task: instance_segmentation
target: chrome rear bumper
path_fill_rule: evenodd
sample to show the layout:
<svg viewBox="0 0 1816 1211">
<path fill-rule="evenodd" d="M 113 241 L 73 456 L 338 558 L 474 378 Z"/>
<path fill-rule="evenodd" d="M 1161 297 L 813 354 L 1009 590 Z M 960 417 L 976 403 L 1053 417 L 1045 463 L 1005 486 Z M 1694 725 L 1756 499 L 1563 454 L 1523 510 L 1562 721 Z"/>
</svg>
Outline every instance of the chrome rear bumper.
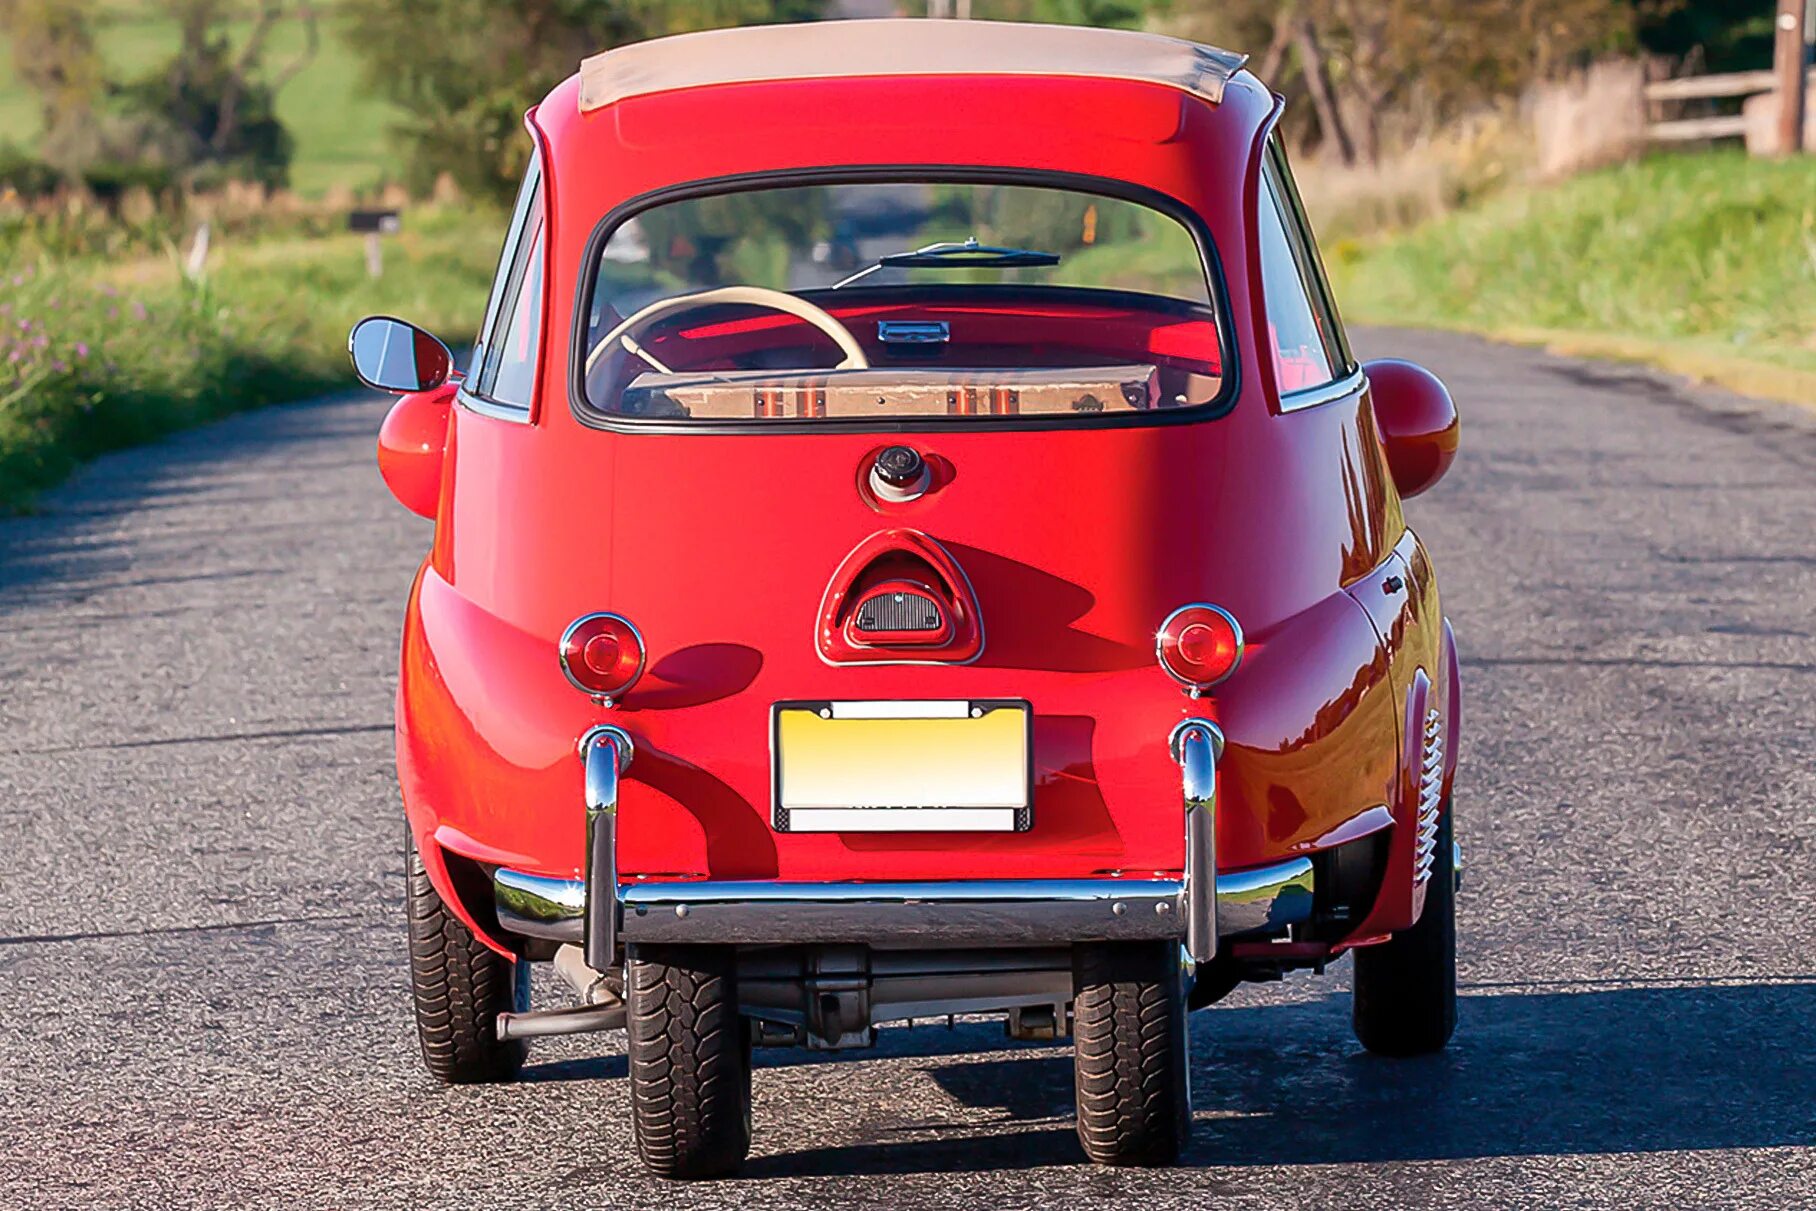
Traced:
<svg viewBox="0 0 1816 1211">
<path fill-rule="evenodd" d="M 1064 944 L 1076 942 L 1186 938 L 1186 898 L 1184 881 L 1107 879 L 1013 880 L 887 883 L 675 882 L 619 885 L 622 939 L 635 942 L 760 944 L 865 943 L 882 948 Z M 1220 937 L 1263 936 L 1309 920 L 1314 898 L 1311 860 L 1299 858 L 1275 865 L 1216 877 L 1217 922 Z M 494 874 L 500 923 L 517 933 L 568 941 L 582 940 L 586 888 L 583 881 L 547 878 L 501 868 Z"/>
<path fill-rule="evenodd" d="M 1175 729 L 1168 743 L 1182 770 L 1184 877 L 1178 880 L 1114 878 L 861 883 L 715 882 L 620 883 L 614 858 L 618 777 L 633 755 L 632 739 L 617 727 L 597 726 L 580 742 L 586 776 L 586 878 L 562 880 L 499 867 L 493 878 L 499 923 L 522 934 L 584 944 L 587 963 L 600 971 L 612 964 L 618 941 L 763 945 L 849 943 L 884 948 L 1021 946 L 1140 940 L 1180 940 L 1195 963 L 1214 958 L 1220 938 L 1275 934 L 1312 916 L 1314 867 L 1307 857 L 1231 874 L 1215 874 L 1216 768 L 1224 747 L 1221 731 L 1210 721 L 1189 718 Z"/>
</svg>

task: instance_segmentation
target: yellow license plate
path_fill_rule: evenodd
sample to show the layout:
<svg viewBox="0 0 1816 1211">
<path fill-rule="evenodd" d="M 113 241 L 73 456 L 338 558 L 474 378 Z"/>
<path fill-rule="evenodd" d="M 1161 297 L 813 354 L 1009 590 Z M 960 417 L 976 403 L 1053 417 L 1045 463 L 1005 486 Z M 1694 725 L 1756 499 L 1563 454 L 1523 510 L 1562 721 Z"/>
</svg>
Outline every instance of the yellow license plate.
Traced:
<svg viewBox="0 0 1816 1211">
<path fill-rule="evenodd" d="M 1030 827 L 1032 778 L 1031 707 L 1021 700 L 946 700 L 938 701 L 821 701 L 776 703 L 772 711 L 773 825 L 779 832 L 869 832 L 1022 831 Z"/>
</svg>

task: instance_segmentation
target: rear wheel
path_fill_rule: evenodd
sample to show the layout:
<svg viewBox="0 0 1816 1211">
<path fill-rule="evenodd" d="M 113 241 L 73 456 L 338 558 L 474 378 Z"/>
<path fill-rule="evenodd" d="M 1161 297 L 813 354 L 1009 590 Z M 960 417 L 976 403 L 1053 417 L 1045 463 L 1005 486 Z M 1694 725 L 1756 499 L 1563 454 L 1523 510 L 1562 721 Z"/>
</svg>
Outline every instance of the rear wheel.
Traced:
<svg viewBox="0 0 1816 1211">
<path fill-rule="evenodd" d="M 632 1121 L 638 1150 L 646 1166 L 659 1176 L 684 1179 L 723 1176 L 735 1171 L 747 1155 L 751 1140 L 751 1035 L 748 1022 L 738 1013 L 733 952 L 726 948 L 631 946 L 626 966 L 627 1023 Z"/>
<path fill-rule="evenodd" d="M 1422 915 L 1411 928 L 1398 932 L 1388 942 L 1356 949 L 1353 984 L 1352 1023 L 1357 1039 L 1371 1052 L 1391 1056 L 1412 1056 L 1442 1051 L 1454 1031 L 1456 1016 L 1455 882 L 1452 814 L 1447 803 L 1441 821 Z"/>
<path fill-rule="evenodd" d="M 1074 1045 L 1077 1132 L 1090 1160 L 1104 1165 L 1163 1165 L 1175 1162 L 1190 1132 L 1186 1001 L 1177 943 L 1079 947 L 1075 959 Z"/>
<path fill-rule="evenodd" d="M 500 1042 L 496 1036 L 497 1014 L 528 1008 L 528 966 L 505 958 L 492 950 L 448 910 L 430 881 L 412 836 L 406 840 L 408 944 L 416 1024 L 425 1066 L 434 1077 L 449 1084 L 510 1081 L 521 1067 L 528 1049 L 522 1040 Z"/>
</svg>

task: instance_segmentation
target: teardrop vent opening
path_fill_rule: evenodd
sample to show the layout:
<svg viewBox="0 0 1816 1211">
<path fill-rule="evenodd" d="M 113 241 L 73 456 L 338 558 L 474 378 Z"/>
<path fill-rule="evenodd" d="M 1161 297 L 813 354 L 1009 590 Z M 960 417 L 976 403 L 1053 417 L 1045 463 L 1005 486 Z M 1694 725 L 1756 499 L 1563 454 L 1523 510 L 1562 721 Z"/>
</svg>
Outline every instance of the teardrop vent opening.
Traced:
<svg viewBox="0 0 1816 1211">
<path fill-rule="evenodd" d="M 828 662 L 849 664 L 915 662 L 967 663 L 982 653 L 983 633 L 974 591 L 962 569 L 937 541 L 915 530 L 889 530 L 870 536 L 841 562 L 822 601 L 817 636 L 820 653 Z"/>
</svg>

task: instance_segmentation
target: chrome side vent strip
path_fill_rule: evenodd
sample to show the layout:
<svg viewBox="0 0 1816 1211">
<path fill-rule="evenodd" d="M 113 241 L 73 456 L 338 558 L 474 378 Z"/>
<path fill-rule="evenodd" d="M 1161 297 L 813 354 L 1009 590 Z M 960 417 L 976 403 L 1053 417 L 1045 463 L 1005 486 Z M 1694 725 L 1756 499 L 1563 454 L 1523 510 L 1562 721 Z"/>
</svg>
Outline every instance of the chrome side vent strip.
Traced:
<svg viewBox="0 0 1816 1211">
<path fill-rule="evenodd" d="M 1417 829 L 1415 851 L 1415 885 L 1422 885 L 1429 879 L 1435 858 L 1442 792 L 1444 757 L 1444 741 L 1441 715 L 1435 707 L 1428 710 L 1424 726 L 1418 800 Z"/>
</svg>

